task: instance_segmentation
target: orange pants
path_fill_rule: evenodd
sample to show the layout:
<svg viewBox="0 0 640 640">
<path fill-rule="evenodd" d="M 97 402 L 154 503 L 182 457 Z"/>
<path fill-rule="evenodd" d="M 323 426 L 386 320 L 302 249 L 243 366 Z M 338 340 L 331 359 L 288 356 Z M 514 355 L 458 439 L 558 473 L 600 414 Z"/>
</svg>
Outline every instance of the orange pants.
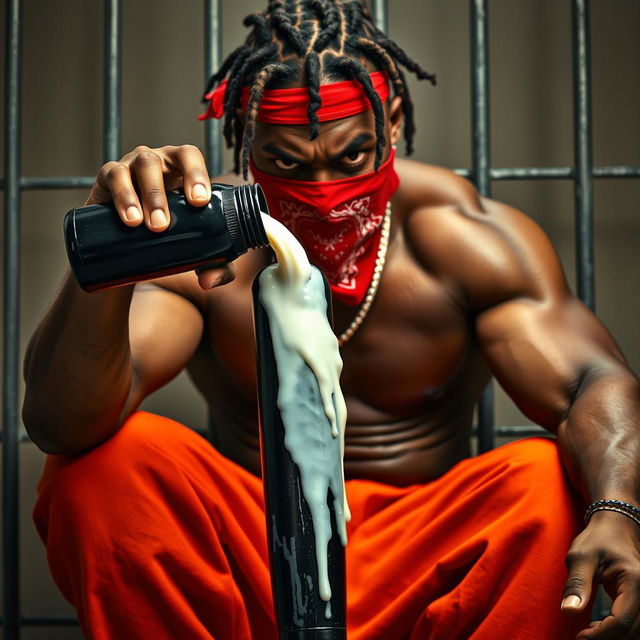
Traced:
<svg viewBox="0 0 640 640">
<path fill-rule="evenodd" d="M 33 516 L 45 545 L 53 578 L 65 597 L 75 606 L 86 637 L 102 640 L 172 639 L 277 640 L 272 603 L 261 480 L 221 455 L 202 437 L 173 420 L 144 411 L 136 411 L 114 437 L 84 455 L 47 457 Z M 348 480 L 347 493 L 352 512 L 347 553 L 349 640 L 567 640 L 588 623 L 584 616 L 569 622 L 559 609 L 565 579 L 564 556 L 579 526 L 576 505 L 563 473 L 554 441 L 534 438 L 509 444 L 475 458 L 462 461 L 440 478 L 427 484 L 397 487 L 366 480 Z"/>
</svg>

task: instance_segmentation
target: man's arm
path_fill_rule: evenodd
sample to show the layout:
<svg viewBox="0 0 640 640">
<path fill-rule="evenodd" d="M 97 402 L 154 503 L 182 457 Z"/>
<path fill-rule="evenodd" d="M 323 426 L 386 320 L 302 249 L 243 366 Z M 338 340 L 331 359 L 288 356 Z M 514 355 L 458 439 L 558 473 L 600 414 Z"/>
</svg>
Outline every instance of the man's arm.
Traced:
<svg viewBox="0 0 640 640">
<path fill-rule="evenodd" d="M 90 294 L 82 291 L 69 271 L 59 293 L 31 339 L 24 362 L 25 396 L 22 413 L 24 424 L 32 440 L 46 453 L 74 453 L 96 445 L 110 437 L 149 394 L 169 381 L 183 369 L 197 346 L 202 333 L 203 322 L 201 312 L 185 297 L 150 283 L 143 283 Z"/>
<path fill-rule="evenodd" d="M 493 232 L 496 252 L 501 255 L 509 275 L 501 280 L 497 274 L 484 273 L 496 279 L 469 289 L 469 298 L 476 311 L 475 325 L 481 347 L 495 376 L 527 417 L 556 433 L 567 469 L 576 487 L 589 502 L 605 498 L 617 498 L 640 504 L 640 467 L 633 462 L 640 459 L 640 395 L 637 377 L 629 368 L 624 356 L 603 324 L 569 290 L 556 254 L 544 232 L 529 218 L 509 207 L 495 202 L 485 202 L 488 215 L 498 222 Z M 491 249 L 491 240 L 487 239 L 484 250 Z"/>
<path fill-rule="evenodd" d="M 448 175 L 450 201 L 420 210 L 408 222 L 410 240 L 418 260 L 447 286 L 454 300 L 473 317 L 478 341 L 495 376 L 526 416 L 556 434 L 560 451 L 569 476 L 587 504 L 600 499 L 617 499 L 640 506 L 640 385 L 614 340 L 600 321 L 571 293 L 556 253 L 544 232 L 528 217 L 513 208 L 479 196 L 468 182 L 454 175 Z M 574 595 L 580 600 L 563 601 L 566 612 L 584 610 L 589 600 L 594 579 L 603 583 L 614 600 L 611 614 L 600 624 L 580 632 L 579 639 L 640 638 L 640 527 L 632 519 L 613 511 L 596 512 L 583 532 L 575 539 L 567 557 L 569 572 L 565 597 Z"/>
<path fill-rule="evenodd" d="M 127 286 L 114 290 L 90 295 L 82 291 L 71 273 L 67 271 L 62 287 L 29 341 L 22 372 L 26 384 L 22 415 L 25 426 L 32 440 L 44 451 L 50 453 L 69 452 L 73 440 L 79 440 L 80 446 L 93 444 L 93 440 L 102 440 L 112 433 L 129 391 L 132 380 L 127 321 L 134 286 Z"/>
<path fill-rule="evenodd" d="M 481 347 L 495 376 L 527 417 L 556 433 L 560 452 L 569 475 L 587 504 L 600 499 L 617 499 L 640 506 L 640 388 L 636 375 L 630 370 L 622 353 L 605 327 L 569 290 L 559 261 L 546 236 L 538 226 L 521 213 L 495 202 L 486 201 L 482 204 L 493 227 L 485 237 L 484 251 L 494 249 L 510 273 L 507 277 L 485 272 L 492 285 L 469 282 L 468 296 L 477 311 L 475 326 Z M 581 632 L 580 638 L 636 638 L 640 628 L 640 527 L 624 515 L 607 511 L 594 514 L 589 524 L 573 543 L 567 558 L 569 574 L 565 596 L 578 596 L 565 601 L 565 610 L 583 610 L 590 598 L 594 578 L 603 583 L 614 600 L 611 614 L 602 624 Z"/>
<path fill-rule="evenodd" d="M 473 317 L 479 343 L 494 375 L 527 417 L 557 434 L 568 470 L 577 488 L 588 502 L 614 491 L 624 500 L 640 502 L 640 465 L 628 465 L 640 450 L 640 399 L 637 376 L 630 370 L 623 354 L 606 328 L 570 291 L 557 255 L 545 233 L 532 219 L 509 206 L 487 199 L 474 199 L 471 186 L 461 178 L 453 177 L 464 197 L 464 205 L 444 205 L 426 208 L 409 221 L 409 236 L 416 255 L 427 269 L 447 285 L 453 298 Z"/>
<path fill-rule="evenodd" d="M 159 287 L 149 284 L 131 285 L 89 294 L 82 290 L 68 270 L 61 289 L 34 333 L 28 346 L 23 367 L 26 389 L 22 415 L 28 433 L 40 448 L 49 453 L 74 453 L 98 444 L 111 436 L 147 395 L 173 378 L 186 364 L 198 345 L 203 329 L 202 314 L 194 302 L 199 299 L 197 283 L 204 290 L 221 283 L 232 274 L 227 268 L 202 268 L 197 275 L 192 272 L 158 279 Z M 201 206 L 210 199 L 209 177 L 202 154 L 193 144 L 152 149 L 141 145 L 116 162 L 109 162 L 102 167 L 85 205 L 112 201 L 123 224 L 130 226 L 146 225 L 152 231 L 162 233 L 169 224 L 166 190 L 182 184 L 190 204 Z M 161 285 L 171 280 L 174 291 L 167 291 Z"/>
</svg>

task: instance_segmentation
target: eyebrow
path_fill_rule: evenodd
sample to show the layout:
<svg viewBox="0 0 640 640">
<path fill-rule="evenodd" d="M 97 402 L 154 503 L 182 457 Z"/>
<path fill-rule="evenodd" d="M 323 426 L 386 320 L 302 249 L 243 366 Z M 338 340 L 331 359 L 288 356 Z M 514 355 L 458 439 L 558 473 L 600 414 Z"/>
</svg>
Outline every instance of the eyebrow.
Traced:
<svg viewBox="0 0 640 640">
<path fill-rule="evenodd" d="M 282 149 L 273 142 L 267 142 L 262 148 L 262 150 L 272 153 L 289 162 L 299 163 L 303 163 L 302 159 L 297 158 L 286 151 Z"/>
<path fill-rule="evenodd" d="M 373 138 L 372 134 L 365 132 L 358 135 L 352 140 L 339 152 L 331 156 L 332 161 L 338 160 L 354 152 L 362 143 L 369 141 Z M 262 146 L 263 151 L 272 153 L 289 162 L 302 164 L 304 161 L 281 148 L 273 142 L 269 142 Z"/>
<path fill-rule="evenodd" d="M 372 139 L 373 137 L 371 133 L 363 132 L 357 136 L 351 141 L 339 152 L 330 157 L 332 161 L 338 160 L 350 154 L 357 150 L 360 145 Z"/>
</svg>

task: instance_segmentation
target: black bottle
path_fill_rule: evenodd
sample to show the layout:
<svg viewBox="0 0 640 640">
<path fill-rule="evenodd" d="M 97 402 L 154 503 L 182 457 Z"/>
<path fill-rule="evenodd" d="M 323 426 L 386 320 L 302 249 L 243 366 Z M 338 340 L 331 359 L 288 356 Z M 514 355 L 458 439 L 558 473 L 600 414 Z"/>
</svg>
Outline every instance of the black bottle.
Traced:
<svg viewBox="0 0 640 640">
<path fill-rule="evenodd" d="M 129 227 L 121 220 L 113 203 L 91 205 L 70 210 L 64 217 L 64 237 L 70 265 L 79 284 L 85 291 L 90 292 L 195 269 L 200 266 L 229 263 L 250 249 L 268 246 L 268 241 L 260 214 L 269 212 L 262 188 L 258 184 L 237 186 L 213 183 L 211 201 L 203 207 L 195 207 L 187 202 L 182 188 L 166 192 L 171 219 L 168 228 L 160 233 L 152 231 L 143 223 L 136 227 Z"/>
</svg>

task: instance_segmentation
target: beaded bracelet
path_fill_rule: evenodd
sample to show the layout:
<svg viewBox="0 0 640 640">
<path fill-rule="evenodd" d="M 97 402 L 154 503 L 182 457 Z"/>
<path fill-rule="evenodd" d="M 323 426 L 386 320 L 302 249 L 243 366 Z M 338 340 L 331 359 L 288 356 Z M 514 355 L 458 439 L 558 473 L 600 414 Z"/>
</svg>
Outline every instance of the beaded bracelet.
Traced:
<svg viewBox="0 0 640 640">
<path fill-rule="evenodd" d="M 600 511 L 612 511 L 620 513 L 635 521 L 640 526 L 640 509 L 629 503 L 617 500 L 600 500 L 589 505 L 585 513 L 585 522 L 587 525 L 593 513 Z"/>
</svg>

